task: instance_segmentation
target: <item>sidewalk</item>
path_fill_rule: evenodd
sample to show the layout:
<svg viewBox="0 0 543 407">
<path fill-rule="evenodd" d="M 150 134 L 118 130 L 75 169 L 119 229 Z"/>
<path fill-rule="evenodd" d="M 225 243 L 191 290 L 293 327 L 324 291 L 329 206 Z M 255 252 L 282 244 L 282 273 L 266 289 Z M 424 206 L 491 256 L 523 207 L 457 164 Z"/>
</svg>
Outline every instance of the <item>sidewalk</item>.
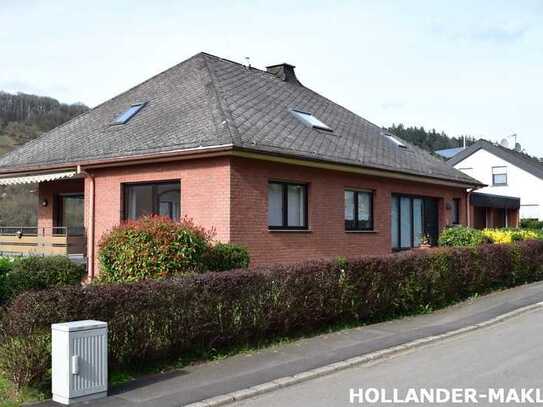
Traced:
<svg viewBox="0 0 543 407">
<path fill-rule="evenodd" d="M 235 356 L 227 359 L 190 367 L 170 373 L 142 378 L 117 389 L 106 399 L 82 404 L 100 407 L 159 407 L 180 406 L 243 389 L 273 380 L 398 345 L 429 336 L 438 335 L 450 331 L 480 323 L 516 309 L 543 301 L 543 281 L 495 293 L 428 314 L 396 320 L 314 337 L 252 353 Z M 38 405 L 43 406 L 57 406 L 55 402 L 49 401 Z"/>
</svg>

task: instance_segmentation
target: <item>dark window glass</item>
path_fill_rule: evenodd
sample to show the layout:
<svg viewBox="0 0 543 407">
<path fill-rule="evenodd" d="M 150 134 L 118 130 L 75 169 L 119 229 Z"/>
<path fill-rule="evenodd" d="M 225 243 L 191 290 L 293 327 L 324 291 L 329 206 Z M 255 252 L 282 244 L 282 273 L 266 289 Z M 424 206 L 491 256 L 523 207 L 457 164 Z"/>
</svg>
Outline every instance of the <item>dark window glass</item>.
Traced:
<svg viewBox="0 0 543 407">
<path fill-rule="evenodd" d="M 124 219 L 136 219 L 143 216 L 154 215 L 164 216 L 178 221 L 180 217 L 180 182 L 167 183 L 126 184 L 124 188 L 125 204 Z"/>
<path fill-rule="evenodd" d="M 437 242 L 438 220 L 437 205 L 435 200 L 431 198 L 393 195 L 391 201 L 391 237 L 393 249 L 406 249 L 420 246 L 423 237 L 428 237 L 432 245 Z"/>
<path fill-rule="evenodd" d="M 453 199 L 452 202 L 452 210 L 451 208 L 452 216 L 451 223 L 456 225 L 460 223 L 460 199 Z"/>
<path fill-rule="evenodd" d="M 373 193 L 369 191 L 361 191 L 345 190 L 344 194 L 345 206 L 345 230 L 373 230 Z"/>
<path fill-rule="evenodd" d="M 121 113 L 114 119 L 113 124 L 125 124 L 142 109 L 145 105 L 145 103 L 139 103 L 137 104 L 131 105 L 127 110 Z"/>
<path fill-rule="evenodd" d="M 270 229 L 307 229 L 307 186 L 302 184 L 295 184 L 279 182 L 270 182 L 268 186 L 268 225 Z"/>
<path fill-rule="evenodd" d="M 58 208 L 57 228 L 54 229 L 54 233 L 73 235 L 84 235 L 84 196 L 81 194 L 67 194 L 58 196 Z"/>
</svg>

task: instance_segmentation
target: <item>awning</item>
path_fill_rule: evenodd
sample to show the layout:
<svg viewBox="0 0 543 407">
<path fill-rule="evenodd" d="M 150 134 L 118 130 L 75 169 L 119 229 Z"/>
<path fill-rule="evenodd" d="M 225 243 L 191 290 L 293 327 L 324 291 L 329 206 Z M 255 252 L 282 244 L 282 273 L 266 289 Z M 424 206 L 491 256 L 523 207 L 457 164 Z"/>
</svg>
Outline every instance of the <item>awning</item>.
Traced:
<svg viewBox="0 0 543 407">
<path fill-rule="evenodd" d="M 507 209 L 520 209 L 520 198 L 508 196 L 504 196 L 491 194 L 481 193 L 472 193 L 470 196 L 470 202 L 473 206 L 478 207 L 485 207 Z"/>
<path fill-rule="evenodd" d="M 68 171 L 49 173 L 44 174 L 44 173 L 32 175 L 29 174 L 4 178 L 0 177 L 0 185 L 13 185 L 22 184 L 37 183 L 62 179 L 71 178 L 77 175 L 77 171 L 71 170 L 73 171 Z"/>
</svg>

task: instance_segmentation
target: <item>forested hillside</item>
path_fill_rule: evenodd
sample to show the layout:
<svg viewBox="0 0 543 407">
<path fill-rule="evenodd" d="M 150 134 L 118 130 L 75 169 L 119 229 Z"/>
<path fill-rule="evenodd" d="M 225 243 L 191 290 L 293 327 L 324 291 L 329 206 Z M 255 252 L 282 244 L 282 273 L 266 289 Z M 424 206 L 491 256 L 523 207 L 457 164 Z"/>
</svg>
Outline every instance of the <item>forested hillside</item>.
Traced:
<svg viewBox="0 0 543 407">
<path fill-rule="evenodd" d="M 17 94 L 12 94 L 0 91 L 0 154 L 12 149 L 17 145 L 22 144 L 82 113 L 88 110 L 87 106 L 80 104 L 65 104 L 60 102 L 53 98 L 26 94 L 21 93 Z"/>
<path fill-rule="evenodd" d="M 445 132 L 438 132 L 434 129 L 426 131 L 423 127 L 406 127 L 402 124 L 397 125 L 393 124 L 392 126 L 386 129 L 401 138 L 426 150 L 432 152 L 437 150 L 464 146 L 463 145 L 463 137 L 449 137 Z M 466 136 L 466 146 L 470 145 L 477 141 L 477 139 L 470 136 Z"/>
<path fill-rule="evenodd" d="M 19 145 L 31 140 L 43 133 L 88 110 L 87 106 L 80 104 L 64 104 L 53 98 L 20 93 L 12 94 L 0 91 L 0 154 L 7 152 Z M 36 216 L 37 198 L 35 185 L 21 185 L 23 186 L 0 187 L 0 226 L 31 226 L 36 224 Z"/>
</svg>

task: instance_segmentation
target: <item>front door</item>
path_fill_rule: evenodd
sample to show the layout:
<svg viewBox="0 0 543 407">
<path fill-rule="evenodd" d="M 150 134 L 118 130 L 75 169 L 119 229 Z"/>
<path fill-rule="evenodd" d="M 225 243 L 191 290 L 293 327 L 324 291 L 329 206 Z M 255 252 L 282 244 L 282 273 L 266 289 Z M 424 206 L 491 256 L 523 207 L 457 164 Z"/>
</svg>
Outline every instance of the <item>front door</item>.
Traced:
<svg viewBox="0 0 543 407">
<path fill-rule="evenodd" d="M 486 228 L 487 222 L 486 220 L 487 216 L 487 212 L 486 207 L 475 207 L 474 210 L 474 228 L 478 229 L 482 229 Z"/>
</svg>

